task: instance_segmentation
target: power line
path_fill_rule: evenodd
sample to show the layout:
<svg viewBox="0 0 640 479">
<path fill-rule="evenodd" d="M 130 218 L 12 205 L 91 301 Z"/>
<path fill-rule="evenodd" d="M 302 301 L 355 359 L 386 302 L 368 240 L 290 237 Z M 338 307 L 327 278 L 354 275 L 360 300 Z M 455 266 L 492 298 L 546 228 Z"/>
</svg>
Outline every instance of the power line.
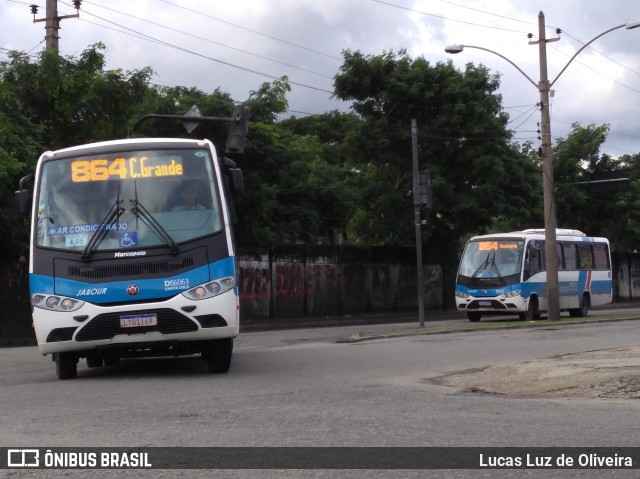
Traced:
<svg viewBox="0 0 640 479">
<path fill-rule="evenodd" d="M 329 54 L 322 52 L 285 40 L 269 35 L 220 19 L 204 13 L 197 10 L 182 6 L 167 0 L 160 0 L 175 7 L 183 9 L 211 19 L 223 23 L 273 40 L 301 49 L 339 61 L 343 58 L 333 56 Z"/>
<path fill-rule="evenodd" d="M 514 130 L 518 130 L 524 123 L 526 123 L 537 110 L 537 108 L 532 108 L 532 109 L 528 117 L 521 122 L 518 126 L 514 128 Z"/>
<path fill-rule="evenodd" d="M 538 105 L 532 105 L 529 110 L 528 110 L 524 112 L 515 112 L 521 114 L 507 122 L 507 124 L 513 123 L 523 116 L 527 114 L 529 114 L 529 115 L 525 121 L 529 119 L 534 112 L 537 111 Z"/>
<path fill-rule="evenodd" d="M 506 109 L 524 108 L 526 107 L 539 106 L 536 104 L 525 104 L 527 105 L 511 106 L 504 106 L 501 108 Z"/>
<path fill-rule="evenodd" d="M 123 12 L 91 2 L 85 1 L 84 3 L 116 13 L 147 23 L 203 41 L 234 50 L 243 53 L 277 63 L 286 66 L 327 78 L 332 79 L 332 76 L 328 75 L 287 63 L 271 58 L 245 50 L 235 47 L 203 37 L 158 23 Z"/>
<path fill-rule="evenodd" d="M 513 21 L 537 26 L 538 24 L 537 22 L 533 22 L 497 14 L 492 12 L 489 12 L 471 7 L 452 2 L 447 0 L 440 0 L 442 3 L 446 3 L 457 7 L 466 9 L 481 13 L 488 15 Z M 547 29 L 551 28 L 555 29 L 555 27 L 546 27 Z"/>
<path fill-rule="evenodd" d="M 617 80 L 601 72 L 579 60 L 576 58 L 574 62 L 611 81 L 623 87 L 636 93 L 640 93 L 640 90 L 636 89 Z M 566 53 L 552 45 L 548 45 L 553 49 L 563 55 L 571 58 L 571 55 Z"/>
<path fill-rule="evenodd" d="M 528 32 L 520 30 L 517 30 L 494 26 L 481 24 L 473 22 L 455 19 L 440 15 L 422 11 L 411 8 L 406 7 L 381 0 L 371 0 L 371 1 L 389 6 L 400 9 L 413 12 L 414 13 L 418 13 L 423 15 L 441 19 L 459 23 L 487 28 L 504 31 L 527 34 Z"/>
<path fill-rule="evenodd" d="M 250 73 L 259 75 L 273 79 L 280 79 L 281 77 L 242 66 L 202 54 L 159 39 L 124 26 L 110 20 L 101 17 L 85 10 L 83 10 L 84 15 L 89 15 L 109 24 L 114 25 L 126 31 L 119 32 L 129 34 L 135 37 L 143 39 L 186 53 L 206 59 L 234 68 Z M 321 88 L 290 80 L 287 80 L 289 84 L 327 93 L 333 94 L 335 92 Z M 80 20 L 100 26 L 105 26 L 81 18 Z"/>
<path fill-rule="evenodd" d="M 635 74 L 640 76 L 640 73 L 636 71 L 609 57 L 601 53 L 594 48 L 590 44 L 587 48 L 608 60 Z M 574 37 L 567 32 L 563 30 L 562 34 L 564 34 L 578 43 L 584 46 L 585 42 L 584 42 Z"/>
</svg>

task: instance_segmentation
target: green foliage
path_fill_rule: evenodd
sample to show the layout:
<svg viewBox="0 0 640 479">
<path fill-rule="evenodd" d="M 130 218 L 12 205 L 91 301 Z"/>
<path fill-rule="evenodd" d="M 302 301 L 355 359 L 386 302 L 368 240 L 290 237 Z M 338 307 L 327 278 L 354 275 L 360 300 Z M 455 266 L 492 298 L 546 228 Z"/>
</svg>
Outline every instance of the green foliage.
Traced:
<svg viewBox="0 0 640 479">
<path fill-rule="evenodd" d="M 579 229 L 590 235 L 605 236 L 611 241 L 613 251 L 627 252 L 637 249 L 637 240 L 640 234 L 640 216 L 637 212 L 640 205 L 640 173 L 637 155 L 615 159 L 605 154 L 600 155 L 600 149 L 606 140 L 609 130 L 609 124 L 597 126 L 592 124 L 584 127 L 574 122 L 572 132 L 565 138 L 558 139 L 553 153 L 556 210 L 557 214 L 557 222 L 560 227 L 570 227 Z M 628 172 L 632 182 L 630 191 L 593 191 L 584 183 L 590 180 L 590 174 L 615 171 Z"/>
<path fill-rule="evenodd" d="M 236 229 L 236 237 L 240 245 L 270 247 L 299 243 L 335 242 L 337 235 L 342 234 L 355 200 L 349 176 L 341 166 L 325 161 L 323 154 L 323 146 L 316 137 L 297 135 L 275 124 L 265 123 L 254 123 L 251 127 L 250 137 L 242 164 L 246 175 L 244 192 L 237 197 L 238 223 Z"/>
<path fill-rule="evenodd" d="M 352 107 L 364 120 L 357 133 L 348 138 L 351 148 L 353 165 L 363 176 L 364 190 L 358 212 L 353 218 L 352 229 L 366 243 L 413 244 L 412 165 L 410 119 L 417 119 L 420 169 L 431 169 L 435 209 L 425 214 L 428 221 L 426 238 L 434 257 L 454 258 L 461 237 L 470 232 L 476 233 L 488 230 L 496 220 L 509 217 L 513 225 L 528 226 L 537 213 L 540 179 L 537 165 L 510 144 L 510 135 L 506 128 L 507 116 L 501 112 L 500 97 L 494 94 L 499 85 L 498 75 L 490 75 L 485 67 L 468 64 L 463 72 L 455 69 L 451 62 L 432 65 L 422 57 L 413 59 L 403 49 L 397 53 L 388 52 L 375 56 L 366 56 L 358 52 L 344 51 L 344 63 L 335 79 L 336 98 L 353 102 Z"/>
<path fill-rule="evenodd" d="M 23 254 L 27 251 L 28 225 L 25 219 L 19 218 L 15 210 L 14 197 L 18 179 L 33 170 L 39 149 L 38 135 L 40 128 L 32 123 L 27 116 L 23 114 L 20 104 L 5 83 L 0 82 L 0 226 L 0 243 L 5 254 L 16 256 Z M 0 76 L 3 69 L 0 65 Z"/>
<path fill-rule="evenodd" d="M 185 116 L 192 106 L 197 106 L 202 116 L 222 118 L 230 118 L 234 108 L 234 103 L 229 94 L 216 89 L 213 93 L 208 94 L 196 88 L 174 87 L 157 87 L 148 92 L 144 99 L 136 106 L 133 121 L 130 122 L 132 127 L 144 116 L 151 114 L 174 115 Z M 225 121 L 208 122 L 201 122 L 190 134 L 186 129 L 182 120 L 148 119 L 139 122 L 132 135 L 144 137 L 208 138 L 215 144 L 219 154 L 223 154 L 229 126 Z"/>
<path fill-rule="evenodd" d="M 103 71 L 104 65 L 103 45 L 99 43 L 85 50 L 79 58 L 62 57 L 51 51 L 42 51 L 38 63 L 32 63 L 26 54 L 14 53 L 9 63 L 2 69 L 2 81 L 11 92 L 26 118 L 41 128 L 40 143 L 45 149 L 56 149 L 72 145 L 127 136 L 127 120 L 132 106 L 144 97 L 148 89 L 148 81 L 152 73 L 150 69 L 125 73 L 120 70 Z"/>
<path fill-rule="evenodd" d="M 287 76 L 283 76 L 280 80 L 276 80 L 271 84 L 264 82 L 257 91 L 252 91 L 246 105 L 250 108 L 253 121 L 273 123 L 279 114 L 285 113 L 288 107 L 288 102 L 285 95 L 291 91 Z"/>
<path fill-rule="evenodd" d="M 264 248 L 300 243 L 414 244 L 411 119 L 417 119 L 420 169 L 431 169 L 435 208 L 423 212 L 426 261 L 454 261 L 461 241 L 472 234 L 542 226 L 541 163 L 532 144 L 513 144 L 498 92 L 499 78 L 484 67 L 470 64 L 460 71 L 450 62 L 433 64 L 422 57 L 412 58 L 403 50 L 375 55 L 344 51 L 344 62 L 335 80 L 335 97 L 351 102 L 353 113 L 332 112 L 300 118 L 279 119 L 287 112 L 290 86 L 286 77 L 259 86 L 246 101 L 252 112 L 246 155 L 234 159 L 246 175 L 245 191 L 235 197 L 237 214 L 236 239 L 240 245 Z M 189 135 L 181 121 L 146 120 L 133 128 L 139 118 L 149 114 L 183 115 L 195 104 L 204 116 L 230 118 L 235 103 L 228 93 L 218 90 L 208 93 L 192 87 L 153 87 L 148 84 L 153 73 L 149 67 L 129 72 L 106 70 L 102 44 L 90 45 L 77 59 L 43 52 L 35 62 L 25 53 L 12 52 L 9 61 L 0 64 L 0 239 L 6 253 L 24 254 L 26 246 L 26 222 L 14 214 L 13 193 L 21 177 L 33 171 L 38 155 L 44 151 L 88 142 L 134 136 L 210 138 L 223 155 L 228 123 L 202 123 Z M 573 133 L 557 142 L 554 154 L 558 224 L 609 237 L 617 251 L 635 250 L 640 228 L 640 154 L 615 159 L 598 153 L 608 134 L 608 125 L 582 127 L 575 123 Z M 588 179 L 590 173 L 629 170 L 633 182 L 629 192 L 595 193 L 574 184 Z"/>
<path fill-rule="evenodd" d="M 79 58 L 69 57 L 65 58 L 49 51 L 44 51 L 37 62 L 32 62 L 27 53 L 11 52 L 9 61 L 0 64 L 0 223 L 0 240 L 4 249 L 12 254 L 23 253 L 26 247 L 26 221 L 14 212 L 14 193 L 20 177 L 34 170 L 38 155 L 44 151 L 94 141 L 126 136 L 131 107 L 144 98 L 148 90 L 148 81 L 152 72 L 148 69 L 125 73 L 121 71 L 104 71 L 103 44 L 96 44 L 86 49 Z"/>
</svg>

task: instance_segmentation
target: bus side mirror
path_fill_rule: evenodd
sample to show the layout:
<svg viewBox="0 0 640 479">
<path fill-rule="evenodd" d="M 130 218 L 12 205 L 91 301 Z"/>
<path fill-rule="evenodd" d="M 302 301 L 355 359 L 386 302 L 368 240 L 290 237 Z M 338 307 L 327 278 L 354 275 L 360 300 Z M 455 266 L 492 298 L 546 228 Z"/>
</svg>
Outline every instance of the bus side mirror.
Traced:
<svg viewBox="0 0 640 479">
<path fill-rule="evenodd" d="M 16 211 L 22 216 L 27 216 L 31 210 L 32 194 L 30 190 L 25 189 L 21 189 L 15 192 L 15 203 Z"/>
</svg>

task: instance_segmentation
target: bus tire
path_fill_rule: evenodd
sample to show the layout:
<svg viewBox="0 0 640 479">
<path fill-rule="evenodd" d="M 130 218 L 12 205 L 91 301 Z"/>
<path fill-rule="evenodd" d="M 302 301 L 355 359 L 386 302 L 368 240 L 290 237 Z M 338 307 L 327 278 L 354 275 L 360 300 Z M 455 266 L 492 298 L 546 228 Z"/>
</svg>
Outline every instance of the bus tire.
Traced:
<svg viewBox="0 0 640 479">
<path fill-rule="evenodd" d="M 203 357 L 206 361 L 210 373 L 223 374 L 229 372 L 233 348 L 233 338 L 227 338 L 223 339 L 217 340 L 211 342 L 208 350 L 203 352 Z"/>
<path fill-rule="evenodd" d="M 537 316 L 539 317 L 537 301 L 536 297 L 531 297 L 528 302 L 527 311 L 519 313 L 519 319 L 522 321 L 533 321 Z"/>
<path fill-rule="evenodd" d="M 588 296 L 586 294 L 581 297 L 580 306 L 581 307 L 569 310 L 570 316 L 573 317 L 585 317 L 588 315 L 590 307 L 589 300 Z"/>
<path fill-rule="evenodd" d="M 481 318 L 481 313 L 475 312 L 467 312 L 467 317 L 469 321 L 474 322 L 479 322 Z"/>
<path fill-rule="evenodd" d="M 78 358 L 70 353 L 54 353 L 54 359 L 56 366 L 56 374 L 58 378 L 62 380 L 67 379 L 74 379 L 77 375 L 77 366 Z"/>
</svg>

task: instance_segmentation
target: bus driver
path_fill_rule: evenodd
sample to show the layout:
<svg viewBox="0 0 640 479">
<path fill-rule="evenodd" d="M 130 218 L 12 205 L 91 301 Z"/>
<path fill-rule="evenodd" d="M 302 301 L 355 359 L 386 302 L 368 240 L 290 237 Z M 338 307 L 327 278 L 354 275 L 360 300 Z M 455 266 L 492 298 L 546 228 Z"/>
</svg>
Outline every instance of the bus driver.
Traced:
<svg viewBox="0 0 640 479">
<path fill-rule="evenodd" d="M 200 210 L 208 209 L 204 205 L 198 202 L 200 195 L 200 189 L 198 184 L 194 182 L 187 182 L 182 185 L 180 191 L 180 203 L 174 207 L 173 207 L 171 211 Z"/>
</svg>

